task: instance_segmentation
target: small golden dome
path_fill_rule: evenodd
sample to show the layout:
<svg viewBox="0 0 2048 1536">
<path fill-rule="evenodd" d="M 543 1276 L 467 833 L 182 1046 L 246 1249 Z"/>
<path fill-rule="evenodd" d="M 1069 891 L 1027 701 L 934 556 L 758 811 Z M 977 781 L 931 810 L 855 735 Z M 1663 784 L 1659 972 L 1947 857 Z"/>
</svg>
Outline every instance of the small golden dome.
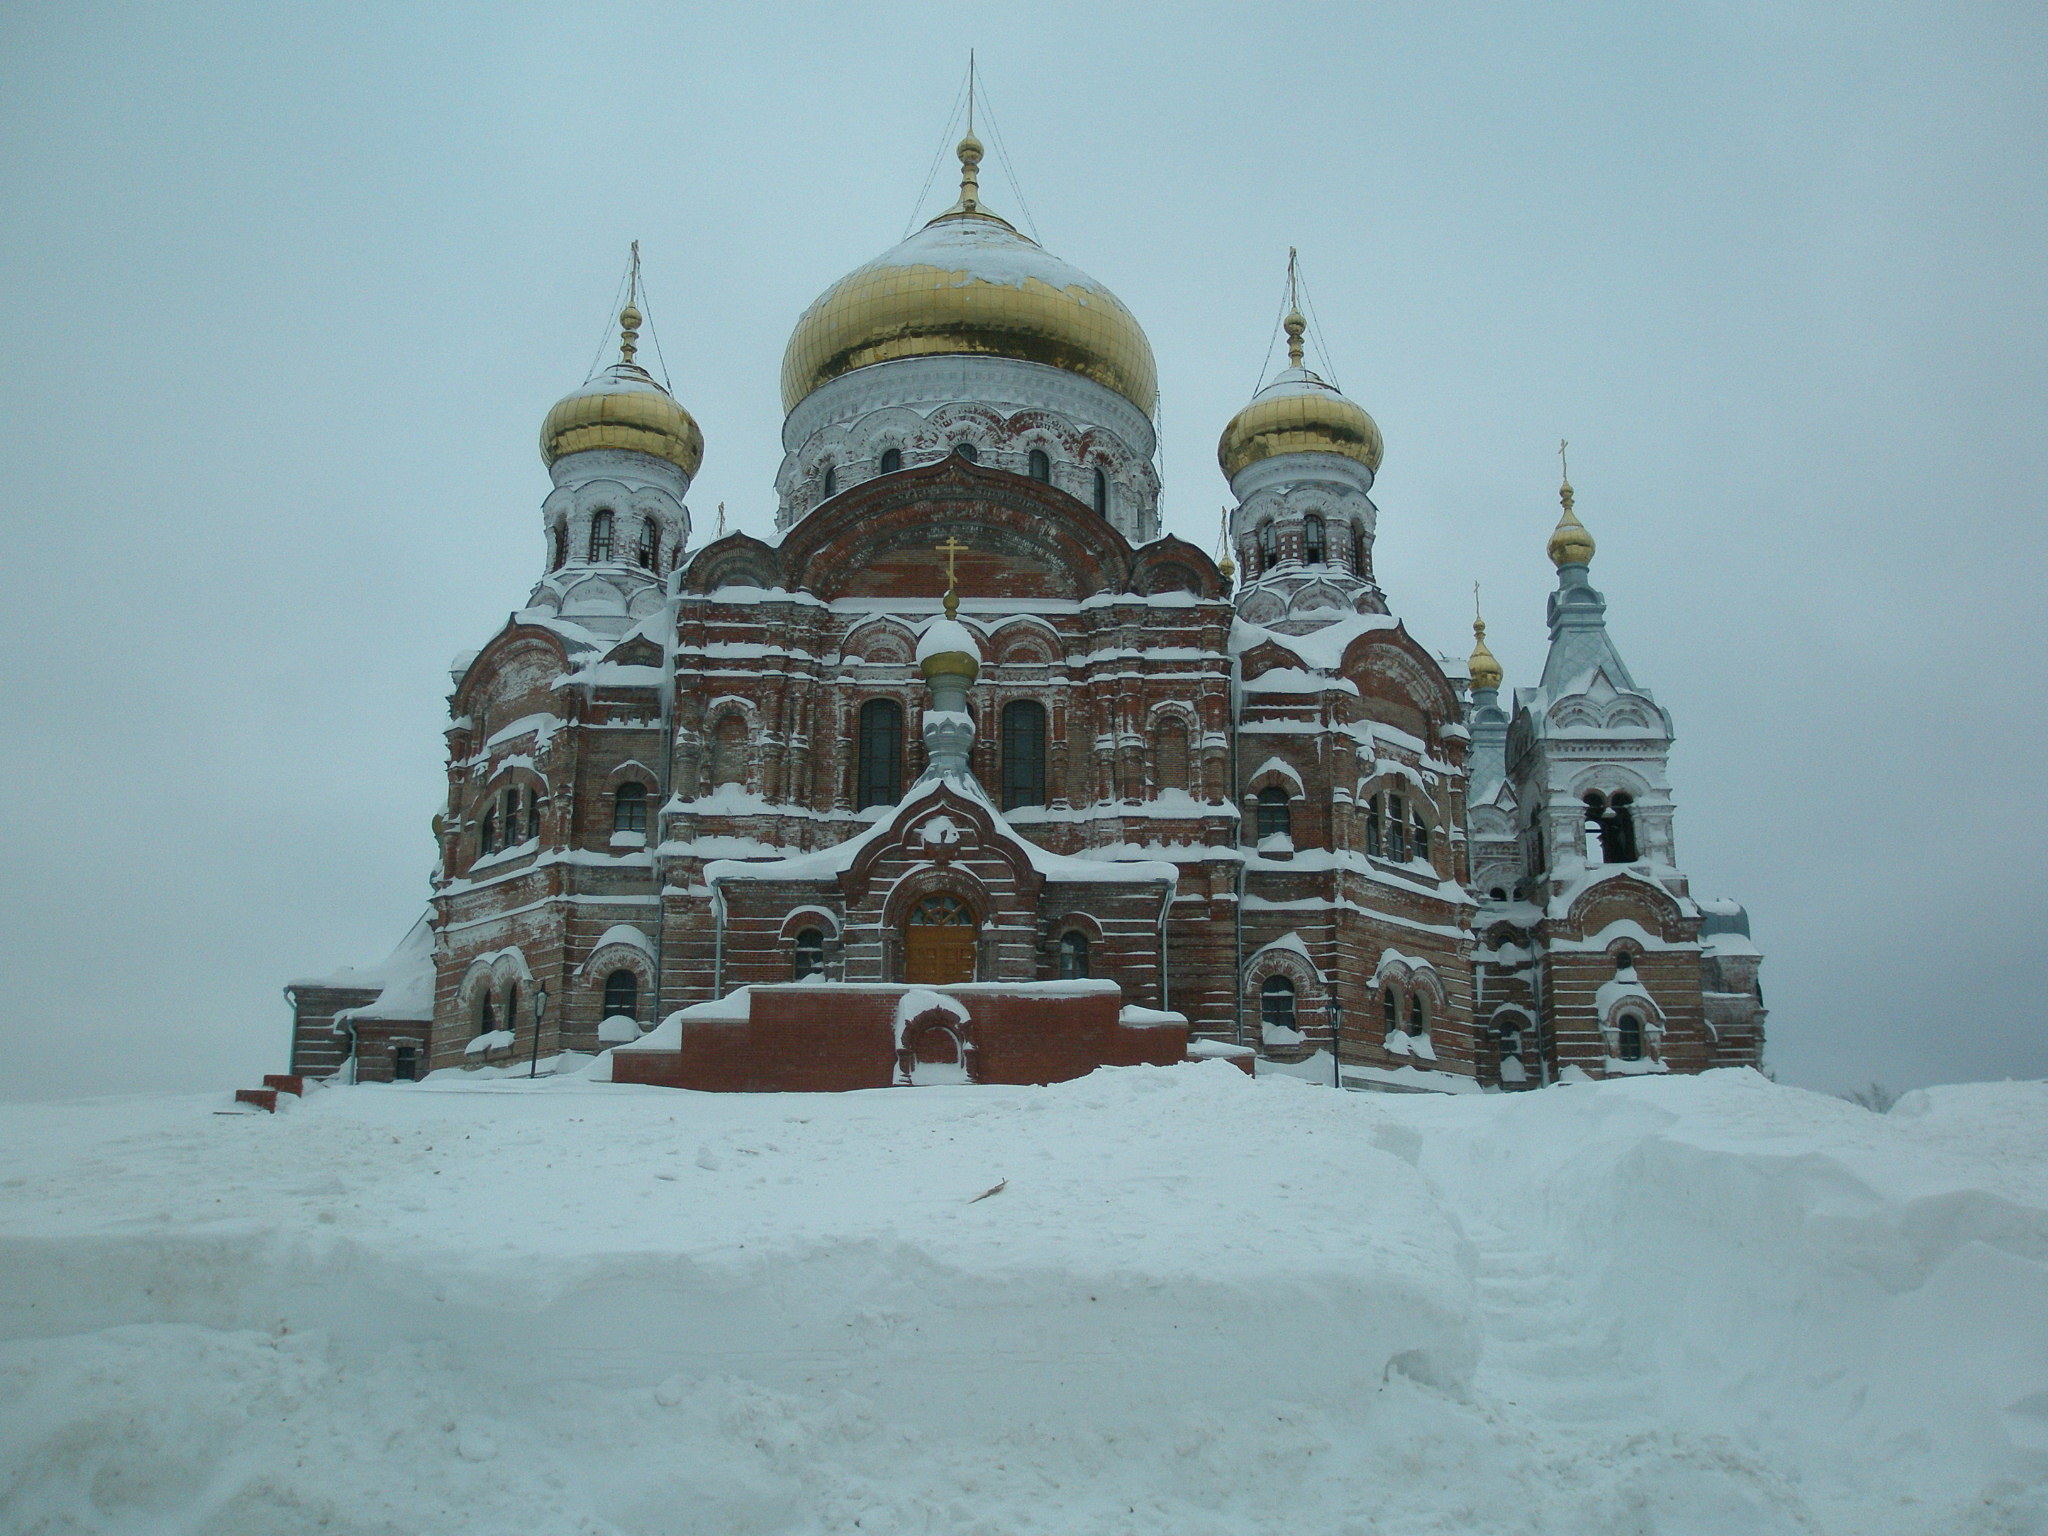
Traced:
<svg viewBox="0 0 2048 1536">
<path fill-rule="evenodd" d="M 1279 455 L 1304 452 L 1331 453 L 1351 458 L 1377 473 L 1385 448 L 1379 428 L 1368 413 L 1305 367 L 1292 367 L 1260 392 L 1231 420 L 1219 440 L 1218 459 L 1226 478 L 1232 479 L 1248 465 Z"/>
<path fill-rule="evenodd" d="M 1547 552 L 1554 565 L 1560 567 L 1569 564 L 1589 564 L 1597 548 L 1594 539 L 1576 517 L 1572 509 L 1573 491 L 1567 480 L 1561 487 L 1562 515 L 1548 541 Z"/>
<path fill-rule="evenodd" d="M 960 201 L 896 247 L 837 282 L 806 310 L 789 338 L 782 370 L 782 395 L 786 411 L 834 378 L 872 364 L 917 356 L 988 355 L 1040 363 L 1081 375 L 1123 396 L 1149 415 L 1157 401 L 1157 368 L 1149 341 L 1135 318 L 1109 290 L 1044 249 L 980 205 L 976 174 L 982 145 L 970 135 L 959 147 L 963 175 Z"/>
<path fill-rule="evenodd" d="M 1503 669 L 1486 644 L 1485 637 L 1486 627 L 1483 619 L 1474 619 L 1475 646 L 1469 659 L 1469 674 L 1472 687 L 1476 690 L 1498 689 L 1504 677 Z"/>
<path fill-rule="evenodd" d="M 620 360 L 556 403 L 544 420 L 540 436 L 541 455 L 548 466 L 567 455 L 592 449 L 611 448 L 639 452 L 673 463 L 692 478 L 702 463 L 703 439 L 696 421 L 634 360 L 642 314 L 630 300 L 620 314 L 621 336 Z M 637 284 L 637 241 L 634 248 L 634 271 Z"/>
</svg>

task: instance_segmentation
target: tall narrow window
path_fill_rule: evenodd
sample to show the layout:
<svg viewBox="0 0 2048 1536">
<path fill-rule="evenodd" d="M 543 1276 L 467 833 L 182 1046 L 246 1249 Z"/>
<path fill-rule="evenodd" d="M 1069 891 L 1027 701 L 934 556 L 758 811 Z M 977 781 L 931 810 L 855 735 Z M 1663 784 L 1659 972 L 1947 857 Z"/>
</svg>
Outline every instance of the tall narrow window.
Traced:
<svg viewBox="0 0 2048 1536">
<path fill-rule="evenodd" d="M 497 1027 L 491 994 L 487 984 L 480 993 L 477 1026 L 477 1033 L 481 1035 L 493 1032 Z"/>
<path fill-rule="evenodd" d="M 1381 797 L 1376 794 L 1368 798 L 1366 805 L 1365 842 L 1367 854 L 1374 857 L 1382 856 L 1384 847 L 1383 838 Z"/>
<path fill-rule="evenodd" d="M 1583 856 L 1588 863 L 1607 862 L 1607 837 L 1605 823 L 1606 808 L 1604 796 L 1596 791 L 1585 793 L 1583 800 L 1584 808 L 1582 830 Z"/>
<path fill-rule="evenodd" d="M 1430 859 L 1430 829 L 1419 810 L 1413 813 L 1411 825 L 1412 835 L 1412 854 L 1415 859 L 1426 862 Z"/>
<path fill-rule="evenodd" d="M 1624 1013 L 1619 1019 L 1617 1029 L 1617 1045 L 1620 1058 L 1625 1061 L 1637 1061 L 1643 1057 L 1643 1024 L 1640 1017 L 1632 1013 Z"/>
<path fill-rule="evenodd" d="M 659 526 L 651 516 L 643 516 L 640 527 L 640 536 L 637 554 L 637 563 L 643 568 L 651 571 L 656 568 L 659 550 Z"/>
<path fill-rule="evenodd" d="M 900 471 L 903 465 L 903 456 L 900 448 L 890 447 L 881 452 L 878 461 L 878 474 L 888 474 Z"/>
<path fill-rule="evenodd" d="M 1107 518 L 1110 511 L 1110 490 L 1109 481 L 1105 471 L 1097 467 L 1093 472 L 1093 506 L 1096 513 Z"/>
<path fill-rule="evenodd" d="M 1296 990 L 1293 982 L 1285 976 L 1274 975 L 1266 978 L 1261 987 L 1261 1022 L 1266 1031 L 1296 1029 Z"/>
<path fill-rule="evenodd" d="M 552 530 L 551 569 L 559 569 L 567 562 L 567 541 L 565 525 L 557 523 Z"/>
<path fill-rule="evenodd" d="M 1042 483 L 1049 483 L 1051 477 L 1049 456 L 1043 449 L 1032 449 L 1028 456 L 1028 471 L 1031 478 Z"/>
<path fill-rule="evenodd" d="M 635 782 L 627 782 L 618 786 L 614 793 L 614 833 L 645 833 L 647 826 L 647 794 L 645 786 Z"/>
<path fill-rule="evenodd" d="M 540 796 L 537 790 L 529 789 L 526 796 L 526 814 L 523 835 L 526 840 L 537 840 L 540 835 Z"/>
<path fill-rule="evenodd" d="M 824 471 L 821 483 L 821 499 L 829 499 L 836 494 L 836 466 L 828 465 Z"/>
<path fill-rule="evenodd" d="M 503 1018 L 503 1029 L 515 1032 L 518 1028 L 519 992 L 519 984 L 515 981 L 508 985 Z"/>
<path fill-rule="evenodd" d="M 1005 705 L 1001 715 L 1002 789 L 1002 809 L 1045 804 L 1046 755 L 1046 715 L 1043 705 L 1033 700 L 1018 700 Z"/>
<path fill-rule="evenodd" d="M 1291 812 L 1287 790 L 1277 786 L 1269 786 L 1259 791 L 1257 799 L 1256 822 L 1257 836 L 1261 840 L 1274 835 L 1291 836 Z"/>
<path fill-rule="evenodd" d="M 1089 975 L 1089 942 L 1085 934 L 1075 931 L 1070 931 L 1062 935 L 1059 944 L 1059 975 L 1061 979 L 1086 979 Z"/>
<path fill-rule="evenodd" d="M 748 752 L 746 722 L 739 714 L 730 712 L 720 718 L 712 734 L 709 778 L 713 787 L 728 783 L 745 784 Z"/>
<path fill-rule="evenodd" d="M 479 854 L 488 854 L 495 851 L 497 843 L 497 810 L 494 806 L 485 812 L 479 828 Z"/>
<path fill-rule="evenodd" d="M 1382 996 L 1383 1018 L 1386 1033 L 1391 1034 L 1398 1032 L 1400 1028 L 1400 1008 L 1398 995 L 1389 987 L 1383 990 Z"/>
<path fill-rule="evenodd" d="M 1326 532 L 1325 521 L 1320 515 L 1308 514 L 1303 522 L 1304 561 L 1313 564 L 1323 564 L 1326 559 Z"/>
<path fill-rule="evenodd" d="M 859 717 L 857 808 L 895 803 L 902 795 L 903 759 L 903 711 L 898 701 L 879 697 L 862 704 Z"/>
<path fill-rule="evenodd" d="M 1190 758 L 1189 735 L 1186 725 L 1177 717 L 1169 716 L 1160 722 L 1154 737 L 1154 753 L 1158 788 L 1162 791 L 1187 791 L 1190 787 Z"/>
<path fill-rule="evenodd" d="M 793 978 L 799 981 L 824 974 L 824 935 L 821 929 L 813 927 L 801 930 L 796 936 L 793 955 Z"/>
<path fill-rule="evenodd" d="M 1625 863 L 1635 861 L 1639 856 L 1632 810 L 1632 797 L 1625 792 L 1617 792 L 1611 797 L 1603 824 L 1603 844 L 1607 862 Z"/>
<path fill-rule="evenodd" d="M 1279 560 L 1279 543 L 1277 527 L 1270 519 L 1259 525 L 1256 535 L 1257 548 L 1262 570 L 1268 569 Z"/>
<path fill-rule="evenodd" d="M 601 509 L 593 515 L 590 527 L 588 546 L 588 558 L 591 563 L 609 562 L 613 555 L 613 513 L 607 509 Z"/>
<path fill-rule="evenodd" d="M 638 1020 L 638 977 L 633 971 L 621 968 L 613 971 L 606 978 L 603 993 L 603 1017 L 621 1016 Z"/>
<path fill-rule="evenodd" d="M 1388 798 L 1389 811 L 1387 829 L 1388 857 L 1397 862 L 1406 862 L 1409 857 L 1409 846 L 1406 803 L 1402 795 L 1390 794 Z"/>
<path fill-rule="evenodd" d="M 506 791 L 504 814 L 505 840 L 508 846 L 516 844 L 520 839 L 522 791 L 519 787 L 515 786 Z"/>
<path fill-rule="evenodd" d="M 964 442 L 955 445 L 954 451 L 969 463 L 979 463 L 980 455 L 978 447 L 974 444 Z"/>
<path fill-rule="evenodd" d="M 1409 1034 L 1419 1037 L 1428 1034 L 1428 1024 L 1426 1002 L 1422 994 L 1418 992 L 1411 996 L 1409 1006 Z"/>
</svg>

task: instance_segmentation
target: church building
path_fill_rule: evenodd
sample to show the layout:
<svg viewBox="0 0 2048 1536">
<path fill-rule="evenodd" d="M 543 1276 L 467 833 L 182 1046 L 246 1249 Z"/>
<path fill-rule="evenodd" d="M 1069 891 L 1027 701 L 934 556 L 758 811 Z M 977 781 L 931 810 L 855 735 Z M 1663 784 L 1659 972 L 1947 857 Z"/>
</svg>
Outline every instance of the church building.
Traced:
<svg viewBox="0 0 2048 1536">
<path fill-rule="evenodd" d="M 1743 909 L 1695 899 L 1679 864 L 1667 763 L 1673 720 L 1621 658 L 1568 482 L 1547 554 L 1557 570 L 1542 677 L 1509 693 L 1479 622 L 1468 663 L 1433 654 L 1396 617 L 1373 572 L 1382 435 L 1369 414 L 1304 365 L 1302 314 L 1286 315 L 1289 363 L 1223 427 L 1217 453 L 1233 501 L 1223 559 L 1160 530 L 1154 354 L 1138 321 L 1114 295 L 984 206 L 970 131 L 955 205 L 827 290 L 796 322 L 780 375 L 786 416 L 772 539 L 736 532 L 695 543 L 687 495 L 705 449 L 696 421 L 636 359 L 642 316 L 630 291 L 617 359 L 546 414 L 539 581 L 495 637 L 454 667 L 436 871 L 427 914 L 386 966 L 294 983 L 294 1072 L 391 1081 L 450 1067 L 508 1066 L 630 1043 L 674 1012 L 775 983 L 1116 983 L 1125 1006 L 1184 1016 L 1193 1041 L 1248 1048 L 1277 1069 L 1317 1062 L 1354 1088 L 1464 1090 L 1759 1063 L 1764 1011 Z"/>
</svg>

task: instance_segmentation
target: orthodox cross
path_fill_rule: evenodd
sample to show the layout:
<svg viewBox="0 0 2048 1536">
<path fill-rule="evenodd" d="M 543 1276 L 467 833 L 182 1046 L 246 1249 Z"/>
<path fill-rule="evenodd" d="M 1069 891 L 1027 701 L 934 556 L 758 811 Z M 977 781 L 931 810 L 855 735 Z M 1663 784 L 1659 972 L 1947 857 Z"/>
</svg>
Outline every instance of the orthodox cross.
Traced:
<svg viewBox="0 0 2048 1536">
<path fill-rule="evenodd" d="M 952 619 L 957 615 L 958 604 L 955 563 L 958 554 L 971 548 L 949 534 L 947 540 L 933 547 L 938 551 L 945 554 L 947 559 L 947 587 L 944 597 L 945 612 L 948 619 Z"/>
</svg>

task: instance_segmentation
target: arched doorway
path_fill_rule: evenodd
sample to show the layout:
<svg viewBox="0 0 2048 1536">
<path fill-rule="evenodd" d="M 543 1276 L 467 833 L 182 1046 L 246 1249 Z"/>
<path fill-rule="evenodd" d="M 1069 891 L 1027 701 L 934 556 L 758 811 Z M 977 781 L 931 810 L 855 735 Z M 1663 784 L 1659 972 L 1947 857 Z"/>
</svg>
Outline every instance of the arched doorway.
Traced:
<svg viewBox="0 0 2048 1536">
<path fill-rule="evenodd" d="M 938 892 L 918 900 L 904 925 L 905 982 L 933 986 L 974 981 L 978 925 L 971 910 L 959 896 Z"/>
</svg>

